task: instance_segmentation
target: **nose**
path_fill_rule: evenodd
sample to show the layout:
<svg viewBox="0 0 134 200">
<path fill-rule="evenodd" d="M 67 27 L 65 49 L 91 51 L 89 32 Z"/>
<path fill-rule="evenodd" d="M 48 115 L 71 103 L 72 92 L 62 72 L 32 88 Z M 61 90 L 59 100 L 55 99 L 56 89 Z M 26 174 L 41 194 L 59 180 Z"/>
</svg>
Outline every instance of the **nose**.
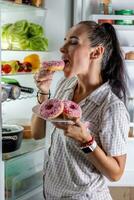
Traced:
<svg viewBox="0 0 134 200">
<path fill-rule="evenodd" d="M 63 45 L 60 49 L 61 54 L 62 53 L 65 53 L 65 49 Z"/>
</svg>

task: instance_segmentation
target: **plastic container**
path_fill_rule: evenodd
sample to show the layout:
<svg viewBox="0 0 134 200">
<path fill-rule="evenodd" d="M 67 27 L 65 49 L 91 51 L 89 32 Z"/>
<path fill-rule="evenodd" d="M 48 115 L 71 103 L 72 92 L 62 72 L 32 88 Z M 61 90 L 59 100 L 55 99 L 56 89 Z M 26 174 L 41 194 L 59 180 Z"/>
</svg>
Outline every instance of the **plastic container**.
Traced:
<svg viewBox="0 0 134 200">
<path fill-rule="evenodd" d="M 21 94 L 21 90 L 20 87 L 13 85 L 8 84 L 4 84 L 3 83 L 2 88 L 5 89 L 8 94 L 8 98 L 12 99 L 16 100 L 15 99 L 19 98 L 20 94 Z"/>
<path fill-rule="evenodd" d="M 107 3 L 102 0 L 101 0 L 99 4 L 99 14 L 104 14 L 108 15 L 109 14 L 113 14 L 112 2 L 113 1 L 109 0 L 109 2 L 107 2 Z"/>
<path fill-rule="evenodd" d="M 130 9 L 124 9 L 120 10 L 115 10 L 115 14 L 118 15 L 133 15 L 134 13 L 134 11 Z M 115 20 L 115 24 L 120 25 L 133 25 L 133 20 Z"/>
<path fill-rule="evenodd" d="M 114 20 L 108 19 L 99 19 L 98 22 L 100 24 L 105 23 L 114 24 Z"/>
<path fill-rule="evenodd" d="M 7 89 L 1 88 L 1 101 L 3 102 L 7 100 L 8 96 L 8 92 L 5 90 Z"/>
</svg>

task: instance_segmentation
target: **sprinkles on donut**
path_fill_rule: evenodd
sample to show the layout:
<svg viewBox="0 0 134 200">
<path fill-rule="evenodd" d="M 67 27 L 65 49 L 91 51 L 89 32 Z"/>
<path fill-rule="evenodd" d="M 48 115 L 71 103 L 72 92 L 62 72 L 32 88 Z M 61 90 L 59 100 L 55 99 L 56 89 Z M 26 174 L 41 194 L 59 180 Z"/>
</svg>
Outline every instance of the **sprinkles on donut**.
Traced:
<svg viewBox="0 0 134 200">
<path fill-rule="evenodd" d="M 53 119 L 57 117 L 63 112 L 64 106 L 64 105 L 62 101 L 58 99 L 50 99 L 44 102 L 40 105 L 40 114 L 43 118 L 48 119 Z"/>
<path fill-rule="evenodd" d="M 81 107 L 79 105 L 72 101 L 68 100 L 51 99 L 48 100 L 44 102 L 40 105 L 40 115 L 45 119 L 46 119 L 50 120 L 55 118 L 61 115 L 62 114 L 64 115 L 62 116 L 69 119 L 76 118 L 81 118 L 82 112 Z"/>
<path fill-rule="evenodd" d="M 50 71 L 62 71 L 64 68 L 65 64 L 63 60 L 58 60 L 60 61 L 45 61 L 42 63 L 42 67 L 43 67 Z"/>
<path fill-rule="evenodd" d="M 64 105 L 63 115 L 68 118 L 70 119 L 73 118 L 81 118 L 82 112 L 81 107 L 76 103 L 70 100 L 65 100 L 63 101 Z"/>
</svg>

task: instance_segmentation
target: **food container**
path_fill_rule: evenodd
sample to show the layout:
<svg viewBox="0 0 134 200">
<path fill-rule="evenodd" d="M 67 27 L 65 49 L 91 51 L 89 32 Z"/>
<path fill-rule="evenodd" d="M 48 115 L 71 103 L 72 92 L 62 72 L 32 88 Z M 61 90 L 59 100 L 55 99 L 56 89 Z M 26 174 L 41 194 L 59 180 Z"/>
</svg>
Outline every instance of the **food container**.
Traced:
<svg viewBox="0 0 134 200">
<path fill-rule="evenodd" d="M 21 145 L 22 141 L 23 133 L 24 128 L 22 126 L 14 125 L 6 125 L 6 124 L 2 126 L 2 152 L 4 153 L 8 153 L 19 149 Z"/>
<path fill-rule="evenodd" d="M 134 11 L 129 9 L 124 9 L 120 10 L 115 10 L 115 14 L 118 15 L 133 15 L 134 13 Z M 115 24 L 122 25 L 133 25 L 133 20 L 115 20 Z"/>
<path fill-rule="evenodd" d="M 32 138 L 31 127 L 30 125 L 22 125 L 24 129 L 23 134 L 23 139 L 31 139 Z"/>
<path fill-rule="evenodd" d="M 98 22 L 100 24 L 106 23 L 113 24 L 114 24 L 114 20 L 108 19 L 99 19 Z"/>
<path fill-rule="evenodd" d="M 7 100 L 8 96 L 8 92 L 5 90 L 7 89 L 1 88 L 1 101 L 3 102 Z"/>
<path fill-rule="evenodd" d="M 19 98 L 20 94 L 21 94 L 21 90 L 20 87 L 13 85 L 7 84 L 3 84 L 2 87 L 3 88 L 7 91 L 8 95 L 8 98 L 12 99 L 16 100 L 15 99 Z"/>
</svg>

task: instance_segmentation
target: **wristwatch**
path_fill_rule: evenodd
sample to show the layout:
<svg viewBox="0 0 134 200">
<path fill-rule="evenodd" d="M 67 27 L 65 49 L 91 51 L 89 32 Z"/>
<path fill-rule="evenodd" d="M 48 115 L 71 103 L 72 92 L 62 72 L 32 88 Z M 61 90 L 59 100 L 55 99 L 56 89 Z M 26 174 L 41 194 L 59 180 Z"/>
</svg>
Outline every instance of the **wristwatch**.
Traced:
<svg viewBox="0 0 134 200">
<path fill-rule="evenodd" d="M 96 149 L 97 145 L 96 141 L 93 139 L 92 138 L 92 142 L 83 146 L 80 147 L 81 149 L 84 153 L 88 153 L 92 152 Z"/>
</svg>

